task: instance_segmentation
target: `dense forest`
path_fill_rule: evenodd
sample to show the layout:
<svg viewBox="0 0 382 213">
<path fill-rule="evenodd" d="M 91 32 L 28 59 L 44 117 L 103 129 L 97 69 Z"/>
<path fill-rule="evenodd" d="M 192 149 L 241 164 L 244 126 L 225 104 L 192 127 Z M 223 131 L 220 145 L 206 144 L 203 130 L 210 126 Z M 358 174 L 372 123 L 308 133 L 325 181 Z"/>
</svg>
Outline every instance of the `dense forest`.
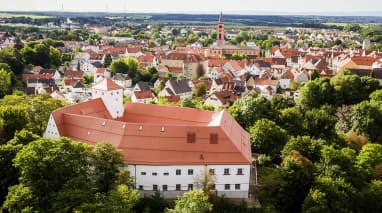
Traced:
<svg viewBox="0 0 382 213">
<path fill-rule="evenodd" d="M 275 97 L 270 101 L 260 97 L 248 97 L 238 100 L 229 110 L 239 123 L 250 132 L 253 153 L 257 153 L 257 158 L 260 190 L 259 197 L 263 211 L 269 212 L 382 212 L 382 144 L 382 110 L 381 106 L 382 94 L 378 80 L 368 77 L 360 77 L 345 71 L 330 79 L 324 78 L 318 78 L 303 85 L 300 90 L 300 96 L 295 103 L 283 97 Z"/>
</svg>

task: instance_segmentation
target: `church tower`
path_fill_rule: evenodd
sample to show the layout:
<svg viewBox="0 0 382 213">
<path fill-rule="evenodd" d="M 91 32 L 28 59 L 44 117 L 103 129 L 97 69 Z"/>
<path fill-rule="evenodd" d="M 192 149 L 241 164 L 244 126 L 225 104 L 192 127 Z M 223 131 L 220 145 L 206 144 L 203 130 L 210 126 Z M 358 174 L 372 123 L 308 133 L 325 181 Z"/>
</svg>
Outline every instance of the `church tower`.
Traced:
<svg viewBox="0 0 382 213">
<path fill-rule="evenodd" d="M 219 17 L 219 21 L 217 31 L 217 43 L 218 45 L 222 45 L 225 44 L 224 35 L 224 27 L 223 16 L 222 11 Z"/>
</svg>

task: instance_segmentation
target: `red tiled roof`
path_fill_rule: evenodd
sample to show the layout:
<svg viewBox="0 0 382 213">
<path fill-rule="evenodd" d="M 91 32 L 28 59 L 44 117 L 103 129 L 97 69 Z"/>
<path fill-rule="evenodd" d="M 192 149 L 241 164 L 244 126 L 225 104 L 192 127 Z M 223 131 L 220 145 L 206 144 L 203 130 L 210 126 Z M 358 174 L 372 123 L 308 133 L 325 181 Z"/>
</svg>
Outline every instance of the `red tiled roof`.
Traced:
<svg viewBox="0 0 382 213">
<path fill-rule="evenodd" d="M 230 60 L 216 59 L 209 59 L 208 62 L 208 67 L 221 67 L 229 61 Z"/>
<path fill-rule="evenodd" d="M 167 56 L 162 57 L 162 60 L 181 60 L 185 63 L 198 63 L 201 61 L 207 60 L 204 57 L 199 54 L 194 53 L 190 53 L 173 51 L 166 55 Z"/>
<path fill-rule="evenodd" d="M 356 64 L 359 65 L 369 66 L 373 66 L 372 65 L 377 59 L 378 58 L 363 56 L 355 56 L 350 59 Z"/>
<path fill-rule="evenodd" d="M 53 78 L 53 75 L 48 73 L 49 74 L 22 74 L 22 78 L 23 80 L 36 79 L 49 79 Z"/>
<path fill-rule="evenodd" d="M 256 84 L 254 85 L 268 85 L 277 86 L 279 82 L 278 80 L 273 80 L 259 79 L 255 79 L 254 83 Z"/>
<path fill-rule="evenodd" d="M 153 98 L 153 95 L 151 91 L 149 90 L 147 91 L 140 91 L 134 92 L 135 97 L 138 99 L 146 99 Z"/>
<path fill-rule="evenodd" d="M 100 74 L 104 74 L 106 72 L 106 68 L 97 68 L 96 73 Z"/>
<path fill-rule="evenodd" d="M 64 73 L 64 78 L 71 78 L 82 79 L 82 78 L 84 74 L 84 72 L 82 71 L 76 71 L 66 70 Z"/>
<path fill-rule="evenodd" d="M 143 165 L 200 165 L 213 164 L 217 165 L 232 164 L 251 164 L 251 147 L 249 134 L 225 111 L 215 112 L 196 109 L 162 106 L 148 104 L 126 103 L 124 117 L 113 121 L 101 99 L 96 99 L 91 101 L 81 103 L 57 110 L 52 113 L 58 128 L 60 135 L 92 145 L 102 141 L 107 141 L 123 152 L 125 163 Z M 196 133 L 195 143 L 187 143 L 187 135 L 190 132 Z M 210 134 L 218 134 L 218 144 L 209 144 Z"/>
</svg>

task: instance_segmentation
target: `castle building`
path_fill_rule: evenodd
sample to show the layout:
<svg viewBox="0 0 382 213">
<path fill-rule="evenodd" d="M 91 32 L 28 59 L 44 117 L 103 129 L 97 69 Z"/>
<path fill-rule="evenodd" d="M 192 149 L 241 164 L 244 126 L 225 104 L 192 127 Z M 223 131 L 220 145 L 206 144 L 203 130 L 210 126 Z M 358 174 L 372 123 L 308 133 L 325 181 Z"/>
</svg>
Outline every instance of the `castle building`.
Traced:
<svg viewBox="0 0 382 213">
<path fill-rule="evenodd" d="M 146 194 L 151 194 L 158 190 L 165 198 L 175 198 L 188 190 L 200 188 L 198 182 L 205 174 L 209 174 L 214 181 L 213 187 L 218 195 L 224 195 L 229 198 L 247 198 L 248 194 L 251 171 L 251 154 L 250 135 L 225 111 L 215 112 L 189 108 L 184 108 L 135 103 L 127 103 L 124 107 L 121 100 L 123 96 L 120 87 L 108 78 L 93 87 L 93 100 L 65 107 L 54 111 L 50 117 L 44 137 L 55 138 L 63 136 L 88 144 L 93 145 L 101 141 L 107 141 L 123 152 L 126 166 L 122 169 L 128 170 L 134 179 L 136 188 L 140 190 L 142 196 Z"/>
<path fill-rule="evenodd" d="M 244 54 L 248 56 L 248 58 L 253 59 L 260 55 L 260 48 L 257 46 L 252 46 L 254 45 L 248 46 L 234 45 L 227 43 L 226 43 L 224 35 L 225 35 L 225 25 L 223 21 L 223 14 L 221 13 L 219 17 L 219 20 L 217 26 L 217 38 L 216 43 L 212 44 L 210 47 L 205 49 L 204 55 L 208 57 L 209 56 L 225 56 L 229 58 L 234 54 Z"/>
</svg>

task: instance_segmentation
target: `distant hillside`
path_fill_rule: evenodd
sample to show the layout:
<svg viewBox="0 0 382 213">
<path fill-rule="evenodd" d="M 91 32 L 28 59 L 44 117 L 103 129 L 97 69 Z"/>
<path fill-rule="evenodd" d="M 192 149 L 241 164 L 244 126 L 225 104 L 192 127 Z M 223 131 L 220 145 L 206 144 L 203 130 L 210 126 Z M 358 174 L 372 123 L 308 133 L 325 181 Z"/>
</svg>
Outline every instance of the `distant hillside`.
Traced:
<svg viewBox="0 0 382 213">
<path fill-rule="evenodd" d="M 231 15 L 228 14 L 224 15 L 224 22 L 255 26 L 261 25 L 262 26 L 302 26 L 300 27 L 308 26 L 320 26 L 325 23 L 348 23 L 371 24 L 382 24 L 382 17 L 372 16 L 329 16 L 307 15 Z M 198 22 L 206 24 L 212 22 L 216 22 L 218 18 L 218 14 L 172 14 L 150 13 L 130 13 L 126 14 L 120 13 L 110 13 L 98 12 L 94 13 L 78 12 L 14 12 L 8 11 L 7 14 L 32 14 L 37 16 L 85 18 L 107 19 L 111 18 L 114 20 L 123 17 L 127 20 L 138 22 L 164 22 L 168 23 L 175 22 L 181 23 L 184 22 Z"/>
</svg>

